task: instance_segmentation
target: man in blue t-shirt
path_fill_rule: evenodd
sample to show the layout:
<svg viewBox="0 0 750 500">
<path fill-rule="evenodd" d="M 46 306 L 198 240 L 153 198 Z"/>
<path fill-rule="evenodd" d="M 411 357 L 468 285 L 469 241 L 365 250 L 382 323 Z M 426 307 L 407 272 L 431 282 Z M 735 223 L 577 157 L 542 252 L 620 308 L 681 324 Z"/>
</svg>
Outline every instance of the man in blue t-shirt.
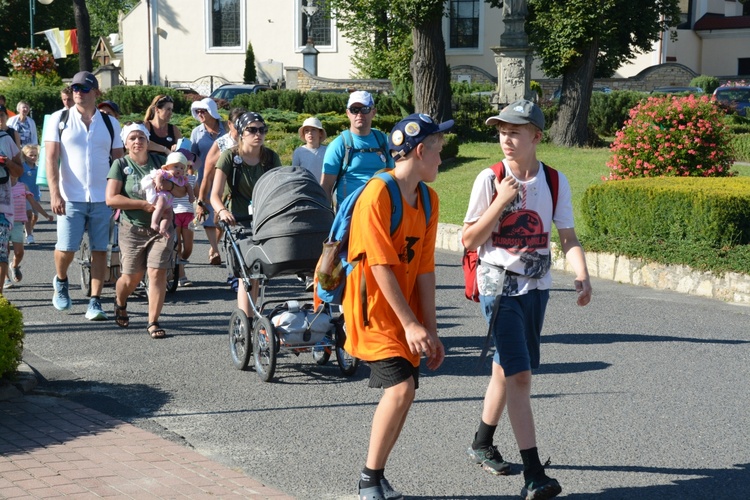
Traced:
<svg viewBox="0 0 750 500">
<path fill-rule="evenodd" d="M 349 129 L 344 131 L 329 144 L 324 157 L 321 184 L 329 199 L 332 199 L 334 190 L 336 191 L 336 206 L 340 205 L 346 196 L 364 184 L 377 172 L 385 168 L 393 168 L 394 163 L 388 152 L 387 136 L 382 132 L 371 127 L 376 112 L 374 100 L 368 91 L 355 91 L 350 94 L 346 112 L 351 124 Z"/>
</svg>

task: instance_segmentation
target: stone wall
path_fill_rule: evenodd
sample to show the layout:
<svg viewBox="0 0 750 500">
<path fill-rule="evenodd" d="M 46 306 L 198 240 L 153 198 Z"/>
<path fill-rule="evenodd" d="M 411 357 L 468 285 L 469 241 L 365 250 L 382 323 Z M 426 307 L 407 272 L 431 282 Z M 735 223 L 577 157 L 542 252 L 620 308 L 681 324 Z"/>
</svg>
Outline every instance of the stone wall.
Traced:
<svg viewBox="0 0 750 500">
<path fill-rule="evenodd" d="M 304 92 L 312 90 L 339 90 L 343 91 L 366 90 L 373 92 L 392 92 L 392 87 L 391 81 L 387 79 L 333 79 L 316 76 L 311 74 L 304 69 L 299 67 L 286 67 L 286 88 L 298 90 Z"/>
</svg>

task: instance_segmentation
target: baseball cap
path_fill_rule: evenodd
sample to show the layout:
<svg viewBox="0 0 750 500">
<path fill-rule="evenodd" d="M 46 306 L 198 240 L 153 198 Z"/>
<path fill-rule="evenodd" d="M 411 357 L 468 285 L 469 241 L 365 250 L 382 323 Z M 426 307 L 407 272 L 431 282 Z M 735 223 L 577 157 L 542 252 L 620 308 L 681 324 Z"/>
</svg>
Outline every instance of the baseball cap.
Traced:
<svg viewBox="0 0 750 500">
<path fill-rule="evenodd" d="M 118 105 L 114 102 L 110 100 L 105 100 L 96 106 L 100 109 L 105 106 L 111 108 L 115 113 L 118 117 L 121 113 Z"/>
<path fill-rule="evenodd" d="M 439 125 L 435 123 L 431 117 L 425 114 L 414 113 L 404 118 L 395 125 L 391 132 L 389 139 L 389 149 L 393 158 L 403 158 L 420 143 L 429 136 L 433 134 L 445 132 L 451 129 L 454 124 L 454 120 L 449 120 Z"/>
<path fill-rule="evenodd" d="M 308 117 L 303 123 L 301 127 L 299 127 L 298 132 L 300 138 L 304 141 L 304 137 L 303 132 L 304 128 L 309 127 L 314 128 L 320 130 L 322 135 L 321 142 L 325 140 L 327 136 L 326 132 L 322 125 L 321 121 L 315 117 Z"/>
<path fill-rule="evenodd" d="M 485 123 L 491 126 L 497 125 L 500 121 L 513 124 L 525 124 L 529 123 L 544 131 L 545 120 L 543 112 L 537 105 L 530 101 L 526 100 L 519 100 L 507 105 L 498 115 L 488 118 Z"/>
<path fill-rule="evenodd" d="M 71 85 L 83 85 L 95 89 L 99 89 L 99 85 L 98 81 L 95 76 L 91 73 L 86 71 L 82 71 L 75 74 L 71 83 Z"/>
<path fill-rule="evenodd" d="M 167 157 L 164 166 L 174 165 L 179 163 L 187 166 L 188 161 L 183 153 L 174 151 L 170 153 Z"/>
<path fill-rule="evenodd" d="M 360 104 L 364 106 L 374 106 L 374 101 L 372 96 L 369 92 L 365 91 L 355 91 L 350 94 L 349 99 L 347 104 L 347 108 L 348 108 L 355 104 Z"/>
<path fill-rule="evenodd" d="M 208 112 L 214 119 L 219 120 L 221 119 L 218 112 L 218 108 L 214 100 L 209 97 L 203 99 L 198 101 L 194 101 L 191 106 L 191 114 L 197 121 L 198 117 L 196 111 L 198 109 L 203 109 L 208 111 Z"/>
</svg>

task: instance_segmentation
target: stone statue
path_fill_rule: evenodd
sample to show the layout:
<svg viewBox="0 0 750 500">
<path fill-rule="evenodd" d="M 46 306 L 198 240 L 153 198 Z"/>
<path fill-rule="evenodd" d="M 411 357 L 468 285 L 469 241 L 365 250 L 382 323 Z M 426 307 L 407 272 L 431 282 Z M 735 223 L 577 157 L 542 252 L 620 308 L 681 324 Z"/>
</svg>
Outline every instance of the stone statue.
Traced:
<svg viewBox="0 0 750 500">
<path fill-rule="evenodd" d="M 503 12 L 503 18 L 519 18 L 517 17 L 525 18 L 527 11 L 527 4 L 526 0 L 504 0 L 502 12 Z"/>
</svg>

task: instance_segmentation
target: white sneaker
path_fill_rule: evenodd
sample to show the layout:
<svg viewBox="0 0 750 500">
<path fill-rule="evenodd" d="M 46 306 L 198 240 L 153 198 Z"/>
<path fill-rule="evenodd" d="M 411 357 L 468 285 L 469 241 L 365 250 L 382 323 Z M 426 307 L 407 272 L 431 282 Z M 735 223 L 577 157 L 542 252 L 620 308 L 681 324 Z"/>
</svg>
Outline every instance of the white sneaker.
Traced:
<svg viewBox="0 0 750 500">
<path fill-rule="evenodd" d="M 35 242 L 35 240 L 33 234 L 31 234 L 26 237 L 26 244 L 34 244 Z"/>
</svg>

